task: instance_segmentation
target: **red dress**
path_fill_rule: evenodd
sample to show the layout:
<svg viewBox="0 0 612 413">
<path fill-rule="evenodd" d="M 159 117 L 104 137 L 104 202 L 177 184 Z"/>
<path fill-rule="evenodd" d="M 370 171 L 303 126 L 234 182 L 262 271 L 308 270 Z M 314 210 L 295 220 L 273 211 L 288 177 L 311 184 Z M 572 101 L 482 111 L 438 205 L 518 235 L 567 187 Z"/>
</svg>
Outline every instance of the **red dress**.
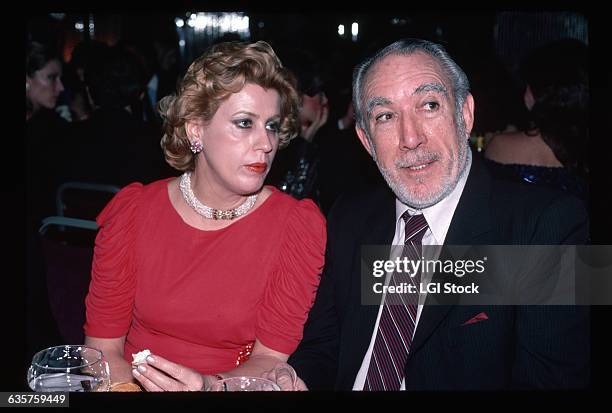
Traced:
<svg viewBox="0 0 612 413">
<path fill-rule="evenodd" d="M 98 216 L 97 221 L 101 228 L 96 239 L 91 282 L 86 302 L 85 335 L 100 338 L 114 338 L 126 335 L 124 358 L 131 362 L 131 354 L 146 349 L 206 375 L 233 369 L 241 352 L 257 338 L 266 346 L 281 353 L 292 354 L 302 337 L 303 326 L 314 300 L 323 264 L 326 238 L 325 219 L 311 200 L 299 201 L 271 187 L 273 193 L 255 211 L 221 230 L 207 231 L 197 229 L 185 223 L 171 203 L 165 179 L 145 186 L 135 182 L 121 190 Z"/>
</svg>

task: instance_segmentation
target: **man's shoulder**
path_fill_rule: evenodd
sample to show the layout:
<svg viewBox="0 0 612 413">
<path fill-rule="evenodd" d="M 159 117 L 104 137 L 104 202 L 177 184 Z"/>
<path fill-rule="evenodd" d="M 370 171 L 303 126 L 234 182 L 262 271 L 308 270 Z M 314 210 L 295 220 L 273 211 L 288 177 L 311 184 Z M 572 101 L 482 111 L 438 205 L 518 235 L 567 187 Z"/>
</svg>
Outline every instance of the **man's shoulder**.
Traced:
<svg viewBox="0 0 612 413">
<path fill-rule="evenodd" d="M 570 193 L 562 190 L 525 182 L 520 182 L 499 178 L 492 178 L 492 203 L 501 209 L 511 209 L 509 210 L 524 209 L 531 210 L 535 212 L 540 211 L 552 205 L 556 205 L 560 207 L 566 207 L 569 209 L 580 209 L 584 208 L 584 202 Z"/>
<path fill-rule="evenodd" d="M 588 212 L 583 201 L 568 192 L 535 184 L 517 182 L 500 178 L 492 177 L 487 205 L 482 205 L 488 209 L 487 214 L 498 229 L 505 234 L 511 234 L 515 242 L 538 243 L 544 244 L 573 242 L 580 243 L 585 242 L 588 237 Z"/>
<path fill-rule="evenodd" d="M 555 203 L 567 204 L 572 206 L 581 204 L 580 200 L 568 192 L 546 186 L 526 182 L 522 182 L 498 176 L 491 171 L 486 163 L 476 158 L 473 162 L 473 172 L 475 176 L 471 176 L 467 181 L 472 183 L 468 185 L 465 190 L 470 191 L 481 191 L 489 188 L 489 194 L 488 201 L 491 207 L 495 207 L 501 210 L 513 210 L 527 208 L 544 208 L 548 205 Z"/>
<path fill-rule="evenodd" d="M 449 236 L 452 242 L 481 242 L 505 244 L 549 244 L 566 243 L 570 241 L 583 242 L 588 236 L 588 216 L 584 203 L 569 193 L 534 184 L 516 182 L 494 176 L 484 165 L 475 160 L 449 229 Z"/>
</svg>

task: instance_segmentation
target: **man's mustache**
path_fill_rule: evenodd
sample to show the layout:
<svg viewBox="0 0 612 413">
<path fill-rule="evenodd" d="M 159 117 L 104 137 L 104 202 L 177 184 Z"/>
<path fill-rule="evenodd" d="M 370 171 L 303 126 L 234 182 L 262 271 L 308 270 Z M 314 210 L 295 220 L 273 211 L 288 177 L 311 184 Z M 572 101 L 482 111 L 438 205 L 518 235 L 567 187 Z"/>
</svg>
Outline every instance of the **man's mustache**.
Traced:
<svg viewBox="0 0 612 413">
<path fill-rule="evenodd" d="M 404 157 L 395 161 L 395 166 L 399 168 L 405 168 L 417 166 L 439 160 L 443 157 L 439 152 L 415 152 L 408 154 Z"/>
</svg>

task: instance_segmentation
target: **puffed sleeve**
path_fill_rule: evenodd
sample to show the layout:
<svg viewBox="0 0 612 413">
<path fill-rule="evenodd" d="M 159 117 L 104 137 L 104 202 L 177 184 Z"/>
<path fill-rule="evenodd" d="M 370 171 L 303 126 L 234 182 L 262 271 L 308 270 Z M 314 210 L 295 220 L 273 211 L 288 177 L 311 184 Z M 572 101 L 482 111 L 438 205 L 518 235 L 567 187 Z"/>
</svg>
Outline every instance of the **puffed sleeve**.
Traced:
<svg viewBox="0 0 612 413">
<path fill-rule="evenodd" d="M 136 284 L 133 251 L 135 236 L 135 220 L 138 210 L 139 201 L 143 190 L 143 185 L 139 183 L 132 183 L 124 188 L 117 194 L 113 198 L 98 216 L 96 220 L 100 228 L 96 238 L 94 252 L 89 290 L 86 300 L 86 322 L 84 326 L 85 335 L 93 337 L 108 338 L 120 337 L 126 335 L 131 323 Z"/>
<path fill-rule="evenodd" d="M 314 301 L 323 265 L 326 240 L 326 232 L 325 219 L 315 204 L 310 200 L 301 200 L 288 215 L 280 247 L 276 269 L 269 279 L 264 296 L 257 313 L 256 336 L 266 347 L 287 354 L 293 353 L 303 336 L 303 327 Z"/>
</svg>

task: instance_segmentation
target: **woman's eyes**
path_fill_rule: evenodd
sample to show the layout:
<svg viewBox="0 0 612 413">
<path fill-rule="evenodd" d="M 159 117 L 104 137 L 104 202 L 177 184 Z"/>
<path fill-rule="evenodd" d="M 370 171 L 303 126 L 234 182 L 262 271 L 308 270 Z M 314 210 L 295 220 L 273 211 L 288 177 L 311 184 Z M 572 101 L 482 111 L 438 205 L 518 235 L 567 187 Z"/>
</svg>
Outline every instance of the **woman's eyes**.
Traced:
<svg viewBox="0 0 612 413">
<path fill-rule="evenodd" d="M 274 122 L 270 122 L 266 124 L 266 129 L 267 129 L 276 133 L 280 131 L 280 126 L 279 122 L 275 121 Z"/>
<path fill-rule="evenodd" d="M 239 128 L 244 129 L 252 128 L 253 126 L 253 122 L 249 119 L 240 119 L 235 121 L 234 120 L 234 124 Z M 272 122 L 268 122 L 265 126 L 266 129 L 275 133 L 279 132 L 280 128 L 280 124 L 277 120 Z"/>
<path fill-rule="evenodd" d="M 244 128 L 242 129 L 250 128 L 252 125 L 252 121 L 249 119 L 240 119 L 233 122 L 240 128 Z"/>
</svg>

